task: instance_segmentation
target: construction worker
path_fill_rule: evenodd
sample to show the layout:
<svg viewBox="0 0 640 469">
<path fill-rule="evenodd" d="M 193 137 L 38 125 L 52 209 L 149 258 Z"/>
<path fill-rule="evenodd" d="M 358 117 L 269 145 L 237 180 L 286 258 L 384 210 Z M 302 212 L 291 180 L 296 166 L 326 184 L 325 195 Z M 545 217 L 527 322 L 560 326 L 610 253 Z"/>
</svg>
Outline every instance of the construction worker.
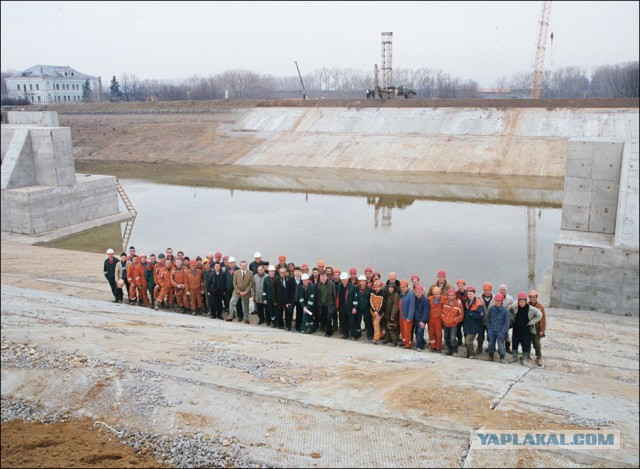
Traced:
<svg viewBox="0 0 640 469">
<path fill-rule="evenodd" d="M 446 354 L 456 357 L 458 356 L 458 346 L 459 344 L 457 336 L 459 329 L 459 325 L 464 321 L 464 310 L 461 302 L 456 296 L 456 291 L 450 287 L 447 293 L 447 298 L 443 301 L 442 313 L 443 331 L 445 343 L 447 350 Z"/>
<path fill-rule="evenodd" d="M 370 313 L 370 302 L 371 288 L 367 286 L 367 280 L 365 275 L 360 275 L 358 278 L 358 286 L 352 290 L 351 296 L 352 310 L 352 314 L 350 317 L 354 322 L 355 325 L 356 339 L 360 338 L 362 334 L 361 327 L 363 318 L 364 316 L 367 336 L 367 340 L 373 340 L 373 325 Z"/>
<path fill-rule="evenodd" d="M 382 340 L 384 333 L 381 323 L 383 319 L 385 310 L 386 292 L 382 287 L 382 282 L 378 279 L 373 281 L 373 287 L 370 296 L 370 314 L 372 318 L 373 326 L 373 340 L 376 345 Z"/>
<path fill-rule="evenodd" d="M 159 307 L 168 295 L 169 290 L 172 286 L 171 279 L 171 275 L 172 265 L 171 260 L 165 258 L 164 265 L 158 269 L 157 282 L 159 289 L 158 293 L 155 297 L 155 305 L 154 309 L 158 311 Z"/>
<path fill-rule="evenodd" d="M 155 304 L 155 280 L 154 276 L 157 263 L 156 256 L 153 252 L 149 257 L 149 261 L 147 264 L 145 271 L 145 277 L 148 287 L 150 303 L 151 305 Z"/>
<path fill-rule="evenodd" d="M 316 299 L 319 317 L 325 331 L 325 337 L 329 337 L 333 335 L 333 331 L 334 329 L 332 321 L 336 304 L 336 296 L 335 285 L 328 278 L 326 271 L 320 272 L 319 281 L 315 286 L 316 292 Z"/>
<path fill-rule="evenodd" d="M 127 262 L 126 273 L 126 277 L 128 282 L 129 288 L 129 305 L 137 304 L 136 303 L 141 300 L 138 294 L 138 287 L 136 283 L 135 279 L 138 274 L 137 272 L 138 264 L 138 255 L 133 254 L 129 262 Z"/>
<path fill-rule="evenodd" d="M 538 294 L 536 290 L 531 290 L 528 295 L 530 305 L 538 309 L 542 315 L 540 321 L 535 324 L 535 333 L 532 332 L 531 339 L 536 355 L 536 360 L 537 366 L 542 366 L 543 364 L 541 345 L 541 338 L 545 338 L 546 324 L 546 312 L 544 307 L 537 301 L 538 297 Z"/>
<path fill-rule="evenodd" d="M 188 305 L 192 315 L 196 316 L 203 312 L 202 291 L 202 270 L 197 267 L 197 260 L 196 263 L 192 263 L 185 275 L 185 299 L 188 299 Z"/>
<path fill-rule="evenodd" d="M 264 282 L 268 275 L 265 272 L 264 265 L 260 264 L 256 268 L 256 273 L 252 279 L 253 284 L 252 287 L 252 291 L 254 306 L 256 309 L 258 317 L 258 325 L 265 323 L 265 311 L 266 305 L 263 300 Z"/>
<path fill-rule="evenodd" d="M 118 295 L 116 294 L 117 288 L 116 273 L 116 269 L 118 262 L 115 258 L 113 249 L 110 248 L 106 250 L 107 258 L 104 262 L 104 275 L 108 282 L 110 286 L 114 298 L 113 302 L 118 304 Z"/>
<path fill-rule="evenodd" d="M 211 270 L 212 266 L 208 257 L 205 257 L 202 261 L 201 289 L 202 295 L 202 301 L 203 305 L 202 310 L 203 315 L 209 316 L 210 314 L 211 307 L 209 303 L 209 295 L 207 294 L 206 279 L 208 274 Z"/>
<path fill-rule="evenodd" d="M 415 274 L 411 276 L 412 287 L 411 288 L 414 293 L 415 293 L 415 289 L 420 282 L 420 278 L 419 275 Z"/>
<path fill-rule="evenodd" d="M 476 350 L 476 354 L 479 355 L 483 353 L 483 344 L 486 336 L 488 342 L 488 337 L 486 321 L 487 318 L 486 315 L 493 299 L 492 288 L 492 284 L 489 282 L 485 282 L 483 285 L 483 293 L 480 297 L 484 304 L 485 315 L 483 319 L 483 327 L 481 332 L 478 336 L 478 345 Z"/>
<path fill-rule="evenodd" d="M 474 341 L 479 334 L 483 332 L 483 319 L 485 314 L 484 303 L 480 299 L 475 296 L 476 290 L 474 286 L 469 286 L 467 289 L 467 297 L 465 309 L 465 313 L 463 325 L 465 337 L 465 343 L 467 351 L 467 358 L 475 359 Z"/>
<path fill-rule="evenodd" d="M 127 254 L 123 252 L 120 256 L 120 269 L 122 273 L 122 277 L 124 284 L 123 290 L 127 292 L 128 298 L 129 296 L 130 286 L 127 273 L 127 268 L 130 263 L 127 258 Z"/>
<path fill-rule="evenodd" d="M 466 304 L 468 299 L 466 289 L 466 281 L 463 279 L 458 279 L 456 283 L 457 284 L 456 297 L 461 303 L 463 307 L 463 314 L 466 314 Z M 463 322 L 459 322 L 458 329 L 456 335 L 457 340 L 459 345 L 464 345 L 465 343 L 463 339 Z"/>
<path fill-rule="evenodd" d="M 236 261 L 234 257 L 228 257 L 225 263 L 226 266 L 225 271 L 225 290 L 226 304 L 228 311 L 228 316 L 227 321 L 232 320 L 236 313 L 238 314 L 238 318 L 242 316 L 241 310 L 242 306 L 242 302 L 236 302 L 232 311 L 231 304 L 231 299 L 233 295 L 234 291 L 234 274 L 236 270 Z"/>
<path fill-rule="evenodd" d="M 498 352 L 500 359 L 500 363 L 505 363 L 505 337 L 508 332 L 510 323 L 510 315 L 508 310 L 503 305 L 504 297 L 500 292 L 494 296 L 492 306 L 490 307 L 486 316 L 487 320 L 487 327 L 489 338 L 489 360 L 493 362 L 497 342 L 498 348 Z"/>
<path fill-rule="evenodd" d="M 215 261 L 213 267 L 207 276 L 206 283 L 207 293 L 209 298 L 210 312 L 210 317 L 217 319 L 223 319 L 222 315 L 224 310 L 223 304 L 223 300 L 225 296 L 224 286 L 225 282 L 225 275 L 222 271 L 222 266 L 219 261 Z"/>
<path fill-rule="evenodd" d="M 353 267 L 349 269 L 350 283 L 355 286 L 358 286 L 358 280 L 357 269 L 354 267 Z"/>
<path fill-rule="evenodd" d="M 432 295 L 428 297 L 430 309 L 429 332 L 429 344 L 432 352 L 441 353 L 442 351 L 442 341 L 443 327 L 442 320 L 444 301 L 442 297 L 440 288 L 436 286 L 432 286 Z"/>
<path fill-rule="evenodd" d="M 397 278 L 397 274 L 394 272 L 390 272 L 388 275 L 388 279 L 386 282 L 385 286 L 387 287 L 391 284 L 395 284 L 395 293 L 399 295 L 400 287 L 400 282 Z"/>
<path fill-rule="evenodd" d="M 339 323 L 342 334 L 341 339 L 347 339 L 356 340 L 355 321 L 351 321 L 349 318 L 353 313 L 353 307 L 351 303 L 351 291 L 356 288 L 350 281 L 348 272 L 342 272 L 340 275 L 340 283 L 336 289 L 336 296 L 337 308 L 339 316 Z M 350 326 L 353 322 L 353 328 Z"/>
<path fill-rule="evenodd" d="M 310 278 L 308 274 L 301 274 L 302 287 L 298 291 L 298 302 L 302 308 L 303 312 L 303 316 L 301 324 L 301 333 L 304 334 L 314 333 L 315 331 L 313 324 L 313 313 L 315 301 L 315 286 L 310 282 Z"/>
<path fill-rule="evenodd" d="M 246 324 L 250 324 L 249 317 L 249 302 L 251 295 L 253 273 L 247 268 L 247 262 L 244 260 L 240 262 L 240 270 L 234 270 L 232 282 L 233 287 L 232 296 L 230 302 L 229 319 L 233 320 L 237 304 L 240 300 L 242 303 L 242 307 L 238 312 L 238 321 L 243 321 L 243 317 Z M 246 316 L 240 312 L 246 313 Z"/>
<path fill-rule="evenodd" d="M 385 339 L 383 340 L 383 344 L 387 343 L 391 346 L 397 346 L 399 338 L 399 302 L 400 300 L 398 292 L 399 288 L 396 288 L 395 282 L 391 282 L 386 285 L 387 295 L 385 306 L 386 330 Z"/>
<path fill-rule="evenodd" d="M 428 297 L 433 296 L 433 288 L 437 287 L 441 290 L 441 295 L 445 296 L 450 288 L 452 288 L 451 284 L 446 280 L 446 273 L 443 269 L 437 272 L 437 280 L 429 288 L 427 295 Z"/>
<path fill-rule="evenodd" d="M 425 330 L 430 323 L 430 301 L 425 295 L 425 288 L 419 284 L 414 288 L 415 300 L 414 331 L 415 331 L 416 343 L 415 347 L 416 351 L 420 352 L 424 351 L 426 343 L 424 338 Z M 431 338 L 431 332 L 429 332 L 429 338 Z"/>
<path fill-rule="evenodd" d="M 409 289 L 409 285 L 408 280 L 404 279 L 400 281 L 399 307 L 400 323 L 400 332 L 402 341 L 401 348 L 411 348 L 413 331 L 414 326 L 413 322 L 415 314 L 415 296 L 412 290 Z"/>
<path fill-rule="evenodd" d="M 153 300 L 154 304 L 156 304 L 156 300 L 160 292 L 160 286 L 158 276 L 159 270 L 165 267 L 165 254 L 161 253 L 157 256 L 158 261 L 154 267 L 153 272 L 153 281 L 154 285 Z"/>
<path fill-rule="evenodd" d="M 292 311 L 291 307 L 295 300 L 294 296 L 295 292 L 295 280 L 288 276 L 287 267 L 280 267 L 277 278 L 273 284 L 274 289 L 274 301 L 275 323 L 271 325 L 282 329 L 291 329 L 292 315 Z"/>
<path fill-rule="evenodd" d="M 138 264 L 136 267 L 136 272 L 135 281 L 138 294 L 138 305 L 150 306 L 150 301 L 147 293 L 148 289 L 148 284 L 146 279 L 147 263 L 147 257 L 145 253 L 141 253 L 138 260 L 139 260 Z"/>
<path fill-rule="evenodd" d="M 295 302 L 294 300 L 295 306 L 291 309 L 295 310 L 295 327 L 296 331 L 301 332 L 302 328 L 302 324 L 303 312 L 302 307 L 298 301 L 299 292 L 302 287 L 302 282 L 301 278 L 302 274 L 300 267 L 295 266 L 294 271 L 295 295 L 294 293 Z"/>
<path fill-rule="evenodd" d="M 274 307 L 274 284 L 276 280 L 276 276 L 275 273 L 276 269 L 274 265 L 268 265 L 268 277 L 264 279 L 263 294 L 263 302 L 265 305 L 265 317 L 266 325 L 269 326 L 276 327 L 277 326 Z"/>
<path fill-rule="evenodd" d="M 508 288 L 505 284 L 501 284 L 499 287 L 500 294 L 502 294 L 504 299 L 503 301 L 503 305 L 507 310 L 514 303 L 514 299 L 507 292 Z M 512 353 L 510 335 L 508 330 L 505 336 L 505 343 L 506 353 L 510 354 Z"/>
<path fill-rule="evenodd" d="M 182 265 L 182 260 L 179 258 L 175 258 L 175 265 L 171 271 L 171 284 L 174 289 L 175 293 L 175 298 L 177 305 L 181 313 L 186 314 L 185 298 L 186 294 L 185 287 L 185 281 L 187 269 Z"/>
<path fill-rule="evenodd" d="M 526 292 L 519 292 L 516 303 L 509 308 L 511 319 L 513 326 L 513 363 L 518 363 L 518 347 L 522 344 L 522 366 L 528 366 L 528 357 L 530 352 L 531 342 L 531 333 L 535 331 L 535 324 L 541 320 L 542 316 L 541 311 L 527 302 L 527 296 Z"/>
</svg>

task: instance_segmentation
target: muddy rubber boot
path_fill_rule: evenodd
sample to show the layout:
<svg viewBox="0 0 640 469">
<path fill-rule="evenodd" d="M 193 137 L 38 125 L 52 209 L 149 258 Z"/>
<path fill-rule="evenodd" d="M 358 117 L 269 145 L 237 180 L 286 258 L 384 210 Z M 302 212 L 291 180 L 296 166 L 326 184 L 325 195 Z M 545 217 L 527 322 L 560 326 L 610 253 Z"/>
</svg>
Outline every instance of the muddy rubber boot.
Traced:
<svg viewBox="0 0 640 469">
<path fill-rule="evenodd" d="M 529 354 L 525 352 L 523 352 L 522 355 L 522 365 L 524 366 L 528 366 L 528 356 Z"/>
<path fill-rule="evenodd" d="M 518 351 L 514 351 L 513 354 L 513 359 L 512 363 L 517 363 L 518 361 Z"/>
<path fill-rule="evenodd" d="M 499 362 L 502 364 L 506 363 L 505 362 L 505 360 L 504 356 L 500 356 L 500 358 Z"/>
<path fill-rule="evenodd" d="M 494 361 L 494 353 L 489 353 L 489 361 Z"/>
<path fill-rule="evenodd" d="M 543 366 L 543 361 L 541 356 L 538 356 L 536 360 L 537 366 Z"/>
</svg>

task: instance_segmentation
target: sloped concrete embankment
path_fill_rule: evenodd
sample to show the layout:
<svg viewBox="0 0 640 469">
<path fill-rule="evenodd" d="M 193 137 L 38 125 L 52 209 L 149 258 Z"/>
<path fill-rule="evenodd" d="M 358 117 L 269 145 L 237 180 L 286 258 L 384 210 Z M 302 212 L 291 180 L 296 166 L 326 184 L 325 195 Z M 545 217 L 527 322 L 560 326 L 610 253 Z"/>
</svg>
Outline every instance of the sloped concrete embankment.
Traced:
<svg viewBox="0 0 640 469">
<path fill-rule="evenodd" d="M 567 139 L 575 137 L 613 137 L 625 139 L 638 136 L 638 109 L 546 109 L 446 108 L 349 108 L 345 109 L 325 108 L 257 108 L 245 111 L 245 116 L 232 125 L 222 125 L 219 130 L 245 137 L 250 134 L 265 141 L 238 160 L 234 164 L 298 167 L 348 168 L 352 169 L 414 171 L 563 177 L 567 151 Z"/>
</svg>

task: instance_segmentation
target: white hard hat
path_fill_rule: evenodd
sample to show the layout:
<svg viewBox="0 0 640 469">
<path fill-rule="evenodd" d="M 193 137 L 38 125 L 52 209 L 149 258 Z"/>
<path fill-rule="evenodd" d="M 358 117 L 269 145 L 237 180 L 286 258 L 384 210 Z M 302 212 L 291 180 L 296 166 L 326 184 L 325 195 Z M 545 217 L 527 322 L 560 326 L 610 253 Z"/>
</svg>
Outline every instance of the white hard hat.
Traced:
<svg viewBox="0 0 640 469">
<path fill-rule="evenodd" d="M 106 254 L 114 254 L 114 250 L 110 248 L 108 250 L 107 248 Z"/>
<path fill-rule="evenodd" d="M 364 280 L 365 282 L 367 279 L 365 275 L 361 275 L 358 277 L 358 281 Z"/>
<path fill-rule="evenodd" d="M 347 272 L 343 272 L 341 273 L 339 278 L 342 280 L 347 279 L 349 279 L 349 274 Z"/>
<path fill-rule="evenodd" d="M 302 280 L 309 280 L 309 278 L 310 278 L 308 274 L 302 274 L 301 279 Z"/>
<path fill-rule="evenodd" d="M 268 267 L 268 271 L 274 271 L 276 270 L 274 265 L 269 265 Z"/>
<path fill-rule="evenodd" d="M 233 257 L 229 257 L 228 262 L 236 262 L 235 258 Z"/>
<path fill-rule="evenodd" d="M 262 256 L 260 252 L 255 252 L 254 257 L 255 258 L 261 258 Z"/>
</svg>

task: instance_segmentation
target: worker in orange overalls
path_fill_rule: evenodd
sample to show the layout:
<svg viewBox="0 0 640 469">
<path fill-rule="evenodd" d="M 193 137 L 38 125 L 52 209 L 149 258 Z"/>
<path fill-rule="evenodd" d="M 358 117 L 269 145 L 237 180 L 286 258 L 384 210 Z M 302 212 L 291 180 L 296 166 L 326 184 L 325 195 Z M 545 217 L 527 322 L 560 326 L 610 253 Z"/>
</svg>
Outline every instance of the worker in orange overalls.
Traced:
<svg viewBox="0 0 640 469">
<path fill-rule="evenodd" d="M 171 284 L 175 291 L 175 297 L 176 301 L 181 313 L 186 313 L 185 300 L 185 281 L 187 269 L 182 265 L 182 260 L 176 257 L 175 263 L 175 267 L 171 271 Z"/>
<path fill-rule="evenodd" d="M 430 314 L 428 327 L 429 331 L 429 343 L 431 351 L 434 352 L 441 353 L 442 349 L 442 332 L 443 334 L 442 318 L 444 302 L 441 296 L 441 291 L 439 287 L 435 286 L 432 289 L 432 295 L 428 297 L 430 305 Z"/>
<path fill-rule="evenodd" d="M 202 296 L 202 270 L 198 267 L 197 262 L 191 264 L 191 268 L 185 273 L 185 289 L 186 295 L 185 299 L 188 300 L 189 308 L 191 310 L 191 314 L 196 316 L 202 312 L 203 305 Z"/>
<path fill-rule="evenodd" d="M 126 271 L 126 275 L 129 285 L 129 304 L 132 305 L 137 303 L 141 301 L 138 283 L 139 283 L 139 271 L 138 256 L 134 253 L 131 258 L 130 262 L 127 263 Z"/>
<path fill-rule="evenodd" d="M 156 282 L 160 289 L 155 297 L 155 305 L 154 309 L 158 310 L 160 306 L 167 296 L 171 287 L 171 267 L 172 263 L 170 259 L 166 259 L 163 264 L 165 264 L 158 268 L 157 278 Z"/>
<path fill-rule="evenodd" d="M 154 285 L 155 285 L 153 294 L 154 302 L 155 303 L 155 299 L 158 298 L 160 291 L 159 277 L 158 276 L 160 270 L 165 267 L 165 255 L 161 252 L 158 256 L 158 262 L 154 265 L 153 271 Z M 165 300 L 163 297 L 161 302 Z"/>
<path fill-rule="evenodd" d="M 459 329 L 459 325 L 464 321 L 464 310 L 461 302 L 457 297 L 456 292 L 453 288 L 449 288 L 448 293 L 448 297 L 444 300 L 443 313 L 443 323 L 445 343 L 447 348 L 446 354 L 449 355 L 458 356 L 458 347 L 459 343 L 457 337 L 457 333 Z"/>
<path fill-rule="evenodd" d="M 135 268 L 135 274 L 134 282 L 136 286 L 138 294 L 138 301 L 140 305 L 140 297 L 142 297 L 142 303 L 146 306 L 150 306 L 150 301 L 147 293 L 148 285 L 145 274 L 147 262 L 146 261 L 147 254 L 141 253 L 139 258 L 140 262 L 138 262 Z"/>
</svg>

